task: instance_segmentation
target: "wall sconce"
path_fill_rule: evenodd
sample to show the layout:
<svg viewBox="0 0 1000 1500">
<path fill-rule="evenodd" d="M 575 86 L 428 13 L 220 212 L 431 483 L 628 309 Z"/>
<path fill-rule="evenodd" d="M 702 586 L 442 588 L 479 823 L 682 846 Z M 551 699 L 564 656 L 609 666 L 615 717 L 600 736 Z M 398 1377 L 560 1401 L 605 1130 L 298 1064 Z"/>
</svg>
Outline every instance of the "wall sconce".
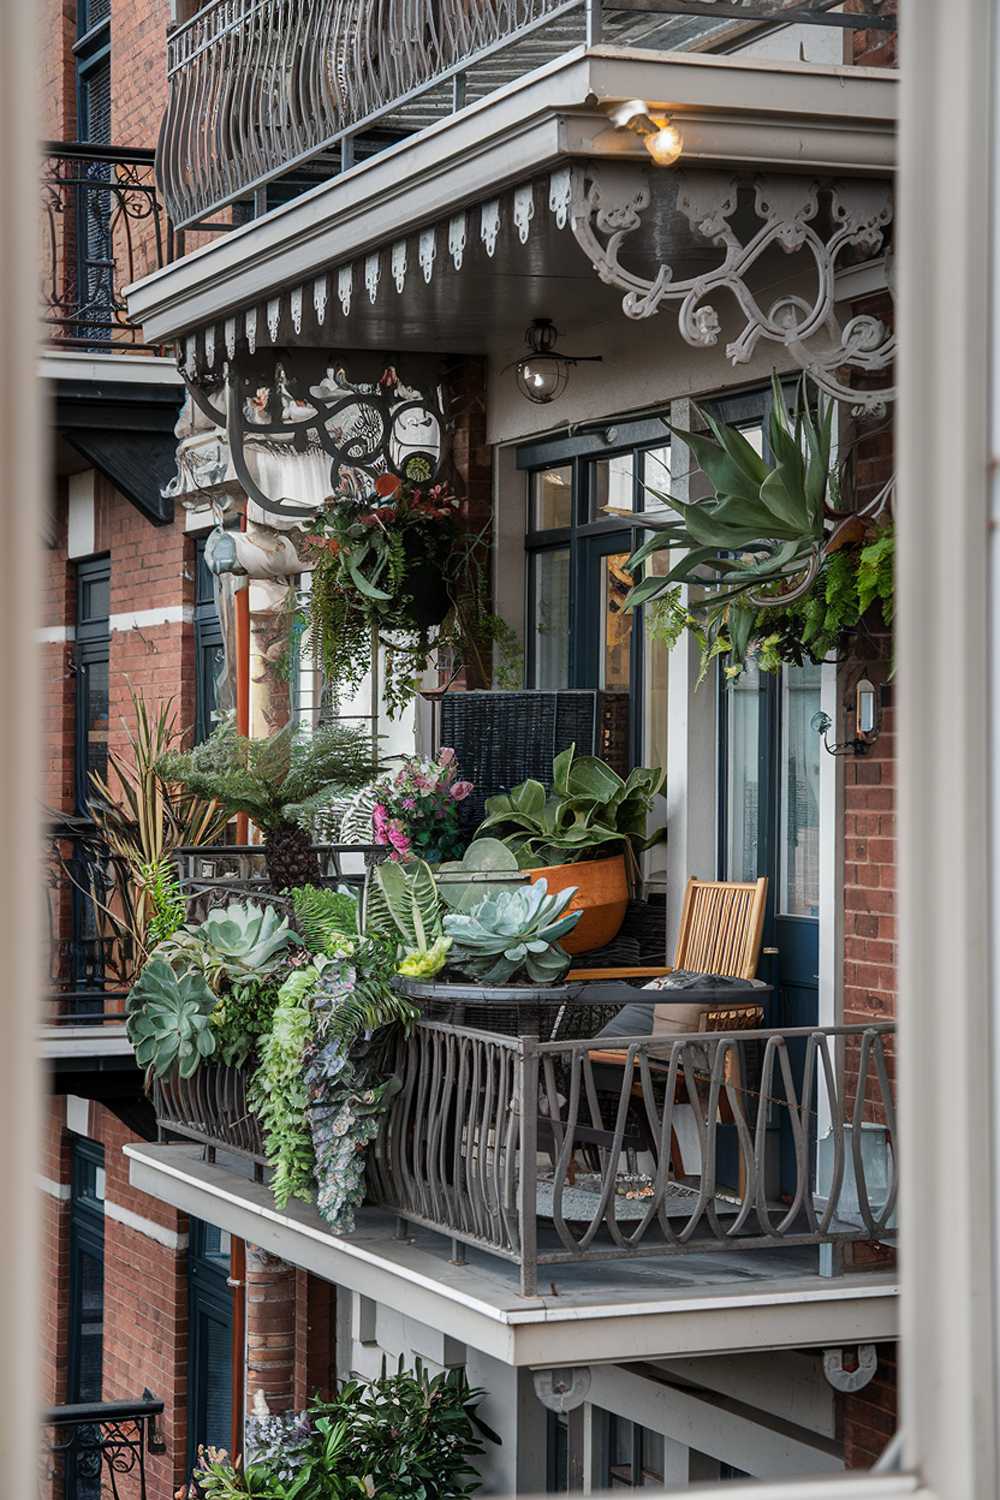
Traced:
<svg viewBox="0 0 1000 1500">
<path fill-rule="evenodd" d="M 570 367 L 582 362 L 601 362 L 602 356 L 569 356 L 556 351 L 555 345 L 559 335 L 556 327 L 549 319 L 536 318 L 526 331 L 525 340 L 531 352 L 515 362 L 516 381 L 522 396 L 536 404 L 549 404 L 562 394 L 568 382 Z"/>
<path fill-rule="evenodd" d="M 830 755 L 864 755 L 880 734 L 879 692 L 869 678 L 863 677 L 857 684 L 855 691 L 854 715 L 855 719 L 855 736 L 850 740 L 834 745 L 829 744 L 828 735 L 833 726 L 833 719 L 824 710 L 814 714 L 810 722 L 811 729 L 823 737 L 824 747 Z"/>
<path fill-rule="evenodd" d="M 667 115 L 651 111 L 650 107 L 644 100 L 634 99 L 625 102 L 608 112 L 615 129 L 626 129 L 640 136 L 647 151 L 657 165 L 666 167 L 674 164 L 683 152 L 684 142 L 682 133 Z"/>
</svg>

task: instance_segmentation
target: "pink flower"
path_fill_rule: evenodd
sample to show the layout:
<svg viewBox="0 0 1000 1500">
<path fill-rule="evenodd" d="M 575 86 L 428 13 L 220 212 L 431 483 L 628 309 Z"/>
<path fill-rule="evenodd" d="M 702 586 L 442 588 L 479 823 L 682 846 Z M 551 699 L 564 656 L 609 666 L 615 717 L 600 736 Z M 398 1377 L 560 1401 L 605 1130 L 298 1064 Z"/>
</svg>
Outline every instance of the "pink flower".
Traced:
<svg viewBox="0 0 1000 1500">
<path fill-rule="evenodd" d="M 373 832 L 377 843 L 384 844 L 388 842 L 388 817 L 387 810 L 383 804 L 377 803 L 373 807 L 372 816 Z"/>
<path fill-rule="evenodd" d="M 447 767 L 453 764 L 456 759 L 456 751 L 450 747 L 442 747 L 439 752 L 438 757 L 438 764 L 442 767 Z"/>
<path fill-rule="evenodd" d="M 402 829 L 390 823 L 388 830 L 388 839 L 398 858 L 405 858 L 410 852 L 410 841 Z"/>
<path fill-rule="evenodd" d="M 405 810 L 414 810 L 416 806 L 416 799 L 412 797 L 404 797 L 402 800 L 402 805 Z"/>
<path fill-rule="evenodd" d="M 456 801 L 461 801 L 468 797 L 474 789 L 474 784 L 468 781 L 458 780 L 450 787 L 450 795 Z"/>
</svg>

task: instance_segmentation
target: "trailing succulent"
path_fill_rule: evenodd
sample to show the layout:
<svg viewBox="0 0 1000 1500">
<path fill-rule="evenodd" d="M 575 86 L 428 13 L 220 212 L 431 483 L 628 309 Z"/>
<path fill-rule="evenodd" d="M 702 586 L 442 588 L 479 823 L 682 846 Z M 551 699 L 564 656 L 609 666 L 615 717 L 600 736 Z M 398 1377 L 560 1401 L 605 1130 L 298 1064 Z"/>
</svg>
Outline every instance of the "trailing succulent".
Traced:
<svg viewBox="0 0 1000 1500">
<path fill-rule="evenodd" d="M 535 869 L 627 851 L 633 857 L 666 837 L 664 827 L 647 836 L 645 826 L 655 798 L 666 778 L 662 769 L 634 768 L 626 780 L 604 762 L 593 756 L 576 757 L 574 744 L 554 758 L 551 792 L 535 779 L 528 779 L 509 792 L 486 799 L 486 816 L 476 833 L 476 840 L 490 832 L 515 854 L 520 869 Z"/>
<path fill-rule="evenodd" d="M 505 985 L 523 970 L 530 982 L 551 985 L 561 980 L 571 960 L 559 944 L 558 940 L 572 930 L 583 913 L 566 911 L 576 888 L 549 894 L 544 878 L 530 884 L 485 895 L 468 913 L 450 912 L 444 918 L 444 928 L 452 944 L 450 960 L 455 969 L 484 984 Z"/>
<path fill-rule="evenodd" d="M 287 962 L 290 948 L 297 946 L 298 940 L 290 928 L 288 919 L 280 917 L 275 908 L 249 901 L 231 902 L 226 907 L 210 910 L 202 922 L 178 929 L 158 950 L 160 957 L 167 957 L 175 967 L 184 967 L 201 972 L 211 987 L 216 991 L 224 984 L 231 986 L 260 981 L 278 973 Z"/>
<path fill-rule="evenodd" d="M 315 967 L 295 971 L 281 986 L 270 1030 L 262 1045 L 260 1065 L 252 1080 L 249 1103 L 264 1127 L 266 1155 L 274 1170 L 271 1186 L 277 1207 L 284 1208 L 292 1196 L 311 1203 L 314 1172 L 314 1154 L 306 1117 L 308 1097 L 304 1076 L 304 1062 L 314 1025 L 309 996 L 318 976 Z"/>
<path fill-rule="evenodd" d="M 128 996 L 126 1030 L 135 1052 L 138 1065 L 146 1069 L 148 1079 L 165 1077 L 176 1068 L 182 1078 L 190 1078 L 203 1060 L 213 1055 L 216 1048 L 216 1037 L 211 1024 L 211 1015 L 217 1000 L 201 975 L 189 971 L 178 975 L 165 959 L 155 956 L 148 961 Z"/>
</svg>

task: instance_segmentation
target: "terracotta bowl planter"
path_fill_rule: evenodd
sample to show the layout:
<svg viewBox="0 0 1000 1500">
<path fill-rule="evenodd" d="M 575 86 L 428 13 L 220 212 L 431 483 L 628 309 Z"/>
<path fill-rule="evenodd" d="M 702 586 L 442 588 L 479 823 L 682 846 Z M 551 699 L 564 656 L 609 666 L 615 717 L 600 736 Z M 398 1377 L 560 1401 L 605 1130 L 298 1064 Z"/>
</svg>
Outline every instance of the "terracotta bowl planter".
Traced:
<svg viewBox="0 0 1000 1500">
<path fill-rule="evenodd" d="M 615 939 L 624 921 L 629 897 L 624 854 L 620 854 L 607 858 L 560 865 L 529 871 L 529 877 L 533 882 L 544 878 L 551 893 L 574 886 L 578 888 L 567 910 L 583 910 L 583 915 L 572 931 L 559 941 L 568 953 L 576 955 L 601 948 Z"/>
</svg>

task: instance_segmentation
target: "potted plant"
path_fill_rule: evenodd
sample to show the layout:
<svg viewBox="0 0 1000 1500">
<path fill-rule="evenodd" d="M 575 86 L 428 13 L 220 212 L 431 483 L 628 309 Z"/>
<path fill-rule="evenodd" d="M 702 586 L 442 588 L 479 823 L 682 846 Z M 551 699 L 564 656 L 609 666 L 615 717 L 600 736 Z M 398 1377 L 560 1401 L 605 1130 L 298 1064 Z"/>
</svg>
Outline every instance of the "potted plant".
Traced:
<svg viewBox="0 0 1000 1500">
<path fill-rule="evenodd" d="M 391 847 L 390 858 L 397 861 L 413 855 L 434 864 L 454 859 L 461 854 L 466 843 L 459 821 L 460 805 L 473 790 L 473 784 L 460 778 L 455 751 L 444 746 L 433 761 L 414 757 L 405 758 L 399 770 L 375 786 L 372 804 L 372 832 L 375 843 Z"/>
<path fill-rule="evenodd" d="M 647 824 L 654 798 L 663 786 L 665 774 L 661 769 L 635 768 L 626 780 L 598 757 L 577 757 L 573 745 L 554 758 L 551 790 L 531 778 L 509 792 L 487 799 L 486 816 L 476 833 L 477 840 L 487 833 L 503 843 L 532 881 L 544 880 L 549 893 L 574 888 L 569 907 L 584 914 L 575 929 L 562 942 L 570 954 L 587 952 L 611 942 L 618 933 L 627 909 L 630 885 L 636 875 L 639 853 L 661 841 L 667 834 L 663 827 L 647 835 Z"/>
<path fill-rule="evenodd" d="M 690 449 L 712 485 L 713 495 L 690 503 L 651 489 L 665 513 L 647 513 L 642 524 L 651 534 L 626 564 L 633 572 L 660 551 L 679 549 L 683 555 L 665 574 L 647 574 L 629 591 L 624 608 L 652 607 L 652 629 L 671 645 L 683 629 L 693 630 L 702 648 L 702 677 L 712 660 L 722 659 L 727 678 L 738 677 L 749 657 L 766 670 L 775 670 L 784 662 L 821 661 L 839 648 L 845 632 L 857 627 L 869 607 L 878 601 L 886 625 L 892 618 L 893 534 L 888 512 L 893 485 L 884 486 L 869 503 L 855 510 L 841 508 L 847 468 L 833 460 L 834 402 L 802 380 L 794 410 L 789 410 L 776 376 L 768 435 L 773 461 L 763 459 L 738 429 L 716 420 L 709 411 L 698 412 L 709 432 L 673 431 Z M 681 588 L 695 588 L 686 606 L 682 603 Z"/>
<path fill-rule="evenodd" d="M 263 848 L 270 882 L 275 892 L 319 882 L 319 869 L 308 826 L 338 796 L 371 780 L 376 771 L 370 734 L 356 727 L 336 722 L 322 725 L 309 735 L 288 724 L 266 740 L 249 739 L 239 734 L 231 720 L 226 720 L 203 743 L 186 753 L 173 752 L 163 756 L 157 767 L 164 779 L 179 784 L 198 796 L 216 801 L 230 816 L 245 812 L 264 834 Z"/>
</svg>

